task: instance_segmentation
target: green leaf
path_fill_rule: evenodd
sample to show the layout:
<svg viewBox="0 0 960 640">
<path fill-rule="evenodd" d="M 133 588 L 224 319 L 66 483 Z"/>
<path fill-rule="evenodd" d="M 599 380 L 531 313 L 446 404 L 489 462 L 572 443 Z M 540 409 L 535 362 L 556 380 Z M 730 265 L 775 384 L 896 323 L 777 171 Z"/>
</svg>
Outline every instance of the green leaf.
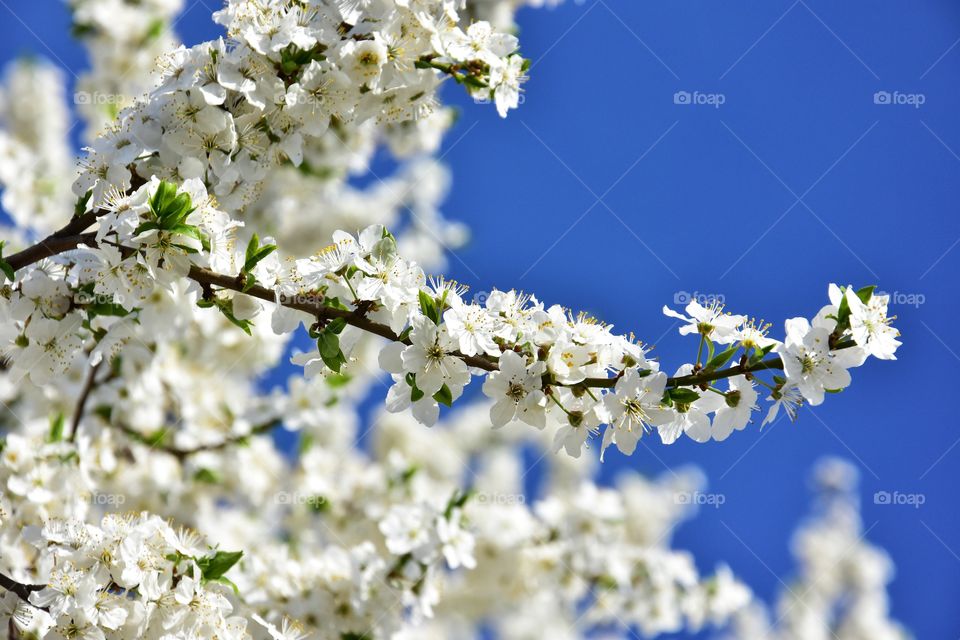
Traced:
<svg viewBox="0 0 960 640">
<path fill-rule="evenodd" d="M 772 351 L 776 344 L 772 344 L 755 351 L 749 358 L 748 364 L 752 366 L 758 363 L 768 354 Z"/>
<path fill-rule="evenodd" d="M 321 355 L 326 358 L 335 358 L 340 352 L 339 338 L 335 333 L 325 330 L 320 335 L 318 339 L 318 349 Z"/>
<path fill-rule="evenodd" d="M 0 258 L 0 270 L 9 281 L 13 282 L 15 279 L 15 272 L 11 265 L 6 261 Z"/>
<path fill-rule="evenodd" d="M 352 377 L 348 375 L 336 373 L 328 375 L 325 378 L 327 385 L 334 389 L 346 386 L 351 381 Z"/>
<path fill-rule="evenodd" d="M 161 18 L 156 18 L 151 21 L 147 30 L 144 36 L 144 42 L 146 43 L 159 38 L 164 33 L 164 22 Z"/>
<path fill-rule="evenodd" d="M 439 403 L 448 407 L 452 406 L 453 400 L 452 393 L 448 386 L 444 384 L 439 391 L 436 392 L 432 397 Z"/>
<path fill-rule="evenodd" d="M 429 294 L 421 290 L 419 293 L 419 301 L 422 313 L 436 324 L 440 325 L 440 317 L 436 302 Z"/>
<path fill-rule="evenodd" d="M 132 235 L 136 236 L 146 231 L 153 230 L 159 230 L 160 226 L 155 222 L 149 221 L 140 224 L 134 231 Z"/>
<path fill-rule="evenodd" d="M 218 473 L 208 468 L 200 468 L 195 473 L 193 477 L 194 481 L 206 484 L 220 484 L 221 479 Z"/>
<path fill-rule="evenodd" d="M 178 193 L 178 186 L 162 180 L 149 203 L 159 228 L 168 229 L 183 222 L 194 210 L 188 193 Z"/>
<path fill-rule="evenodd" d="M 252 270 L 257 264 L 268 256 L 278 248 L 272 244 L 260 246 L 258 234 L 253 234 L 247 246 L 245 256 L 245 262 L 242 271 L 246 273 Z"/>
<path fill-rule="evenodd" d="M 873 294 L 874 290 L 876 289 L 876 285 L 869 285 L 857 290 L 856 294 L 861 301 L 865 304 L 868 303 Z"/>
<path fill-rule="evenodd" d="M 668 390 L 668 394 L 671 400 L 680 404 L 689 404 L 699 399 L 700 395 L 691 389 L 687 388 L 675 388 Z"/>
<path fill-rule="evenodd" d="M 159 216 L 160 212 L 164 210 L 168 203 L 172 201 L 176 196 L 177 189 L 175 185 L 166 181 L 162 180 L 159 184 L 154 194 L 151 198 L 149 203 L 151 208 L 155 215 Z"/>
<path fill-rule="evenodd" d="M 317 341 L 318 346 L 318 350 L 323 361 L 328 368 L 337 373 L 339 373 L 343 364 L 347 361 L 340 347 L 338 335 L 327 328 L 319 333 Z"/>
<path fill-rule="evenodd" d="M 48 442 L 53 443 L 59 442 L 63 440 L 65 421 L 63 413 L 58 413 L 51 422 L 47 440 Z"/>
<path fill-rule="evenodd" d="M 197 301 L 197 306 L 204 308 L 216 307 L 229 321 L 249 335 L 252 335 L 250 328 L 253 324 L 248 320 L 242 320 L 236 317 L 233 311 L 233 299 L 226 300 L 218 298 L 209 299 L 201 298 Z"/>
<path fill-rule="evenodd" d="M 90 317 L 101 316 L 124 317 L 129 315 L 130 311 L 126 309 L 121 305 L 114 303 L 101 302 L 89 305 L 86 308 Z"/>
<path fill-rule="evenodd" d="M 705 367 L 708 370 L 718 369 L 723 366 L 736 354 L 739 349 L 739 345 L 735 345 L 730 347 L 711 358 L 707 363 Z"/>
<path fill-rule="evenodd" d="M 333 297 L 331 298 L 326 298 L 323 302 L 325 306 L 342 310 L 349 311 L 350 309 L 340 301 L 338 297 Z"/>
<path fill-rule="evenodd" d="M 850 309 L 847 301 L 846 296 L 842 296 L 838 307 L 837 318 L 837 326 L 836 331 L 842 332 L 849 324 Z"/>
<path fill-rule="evenodd" d="M 455 509 L 459 509 L 463 507 L 473 494 L 470 490 L 463 491 L 456 489 L 447 504 L 444 511 L 444 518 L 449 519 Z"/>
<path fill-rule="evenodd" d="M 342 318 L 335 318 L 329 322 L 326 328 L 326 331 L 336 334 L 340 334 L 347 325 L 346 319 Z"/>
<path fill-rule="evenodd" d="M 423 398 L 425 394 L 422 390 L 417 387 L 416 383 L 415 374 L 411 373 L 406 373 L 405 380 L 411 388 L 411 401 L 414 402 L 418 401 Z"/>
<path fill-rule="evenodd" d="M 247 292 L 257 284 L 256 277 L 251 273 L 247 272 L 243 274 L 243 282 L 242 291 Z"/>
<path fill-rule="evenodd" d="M 240 596 L 240 591 L 237 585 L 232 581 L 225 577 L 220 577 L 214 581 L 223 584 L 230 587 L 233 591 L 236 596 Z"/>
<path fill-rule="evenodd" d="M 112 413 L 113 408 L 109 405 L 99 405 L 93 409 L 93 413 L 98 416 L 103 420 L 108 423 L 111 421 Z"/>
<path fill-rule="evenodd" d="M 221 579 L 227 571 L 235 565 L 240 560 L 243 555 L 242 551 L 233 552 L 217 551 L 214 555 L 197 558 L 196 561 L 201 573 L 203 579 L 209 581 L 217 581 Z"/>
<path fill-rule="evenodd" d="M 92 195 L 92 189 L 88 189 L 86 193 L 79 197 L 74 207 L 74 216 L 78 217 L 82 215 L 86 212 L 87 206 Z"/>
</svg>

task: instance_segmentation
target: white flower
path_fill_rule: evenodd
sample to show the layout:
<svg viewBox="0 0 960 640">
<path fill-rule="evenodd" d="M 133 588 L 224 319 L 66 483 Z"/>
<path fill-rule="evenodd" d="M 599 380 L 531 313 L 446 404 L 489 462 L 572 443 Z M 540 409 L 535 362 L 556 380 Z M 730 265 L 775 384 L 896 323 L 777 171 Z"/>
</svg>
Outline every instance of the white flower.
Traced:
<svg viewBox="0 0 960 640">
<path fill-rule="evenodd" d="M 475 543 L 474 536 L 462 527 L 462 512 L 458 509 L 454 509 L 448 518 L 444 517 L 439 518 L 437 522 L 437 534 L 442 546 L 441 550 L 448 565 L 452 569 L 456 569 L 461 566 L 468 569 L 476 568 L 476 561 L 473 554 Z"/>
<path fill-rule="evenodd" d="M 379 77 L 384 66 L 388 61 L 388 50 L 385 44 L 377 39 L 371 40 L 348 40 L 340 49 L 340 63 L 344 71 L 351 76 L 354 85 L 366 85 L 371 88 L 377 88 L 379 84 Z"/>
<path fill-rule="evenodd" d="M 778 415 L 782 406 L 791 421 L 796 420 L 798 410 L 803 401 L 803 397 L 795 384 L 791 383 L 787 383 L 780 388 L 772 392 L 770 398 L 773 402 L 766 416 L 761 424 L 761 427 L 774 421 Z"/>
<path fill-rule="evenodd" d="M 729 380 L 729 389 L 723 397 L 725 404 L 716 410 L 712 423 L 712 435 L 714 440 L 723 441 L 735 430 L 742 430 L 750 420 L 752 413 L 757 407 L 756 403 L 758 395 L 754 384 L 743 376 L 735 376 Z"/>
<path fill-rule="evenodd" d="M 622 453 L 629 455 L 633 453 L 639 440 L 648 428 L 667 423 L 673 419 L 673 411 L 661 404 L 668 377 L 662 372 L 652 372 L 642 376 L 636 368 L 630 368 L 617 382 L 613 392 L 605 395 L 603 399 L 604 417 L 608 424 L 604 434 L 601 453 L 611 444 L 615 444 Z"/>
<path fill-rule="evenodd" d="M 519 106 L 520 92 L 520 85 L 527 79 L 523 70 L 525 61 L 520 55 L 512 55 L 503 62 L 491 66 L 490 83 L 493 88 L 494 101 L 499 115 L 505 117 L 510 109 L 515 109 Z"/>
<path fill-rule="evenodd" d="M 709 441 L 712 435 L 711 422 L 708 414 L 717 410 L 725 404 L 723 397 L 711 391 L 698 391 L 699 397 L 691 403 L 674 402 L 674 412 L 671 421 L 657 426 L 663 444 L 672 444 L 684 433 L 692 439 L 701 443 Z M 674 376 L 678 377 L 692 374 L 693 366 L 688 364 L 679 368 Z"/>
<path fill-rule="evenodd" d="M 16 355 L 14 369 L 29 375 L 31 381 L 38 385 L 46 384 L 55 377 L 65 372 L 81 352 L 83 343 L 77 332 L 80 328 L 82 320 L 78 313 L 70 313 L 59 321 L 46 318 L 33 318 L 27 328 L 25 334 L 29 344 Z"/>
<path fill-rule="evenodd" d="M 805 318 L 794 318 L 786 321 L 786 341 L 776 347 L 776 351 L 781 357 L 787 382 L 795 384 L 802 395 L 811 405 L 816 406 L 823 402 L 825 391 L 833 391 L 842 389 L 849 385 L 851 380 L 849 372 L 836 360 L 829 347 L 830 332 L 824 328 L 812 327 Z"/>
<path fill-rule="evenodd" d="M 580 458 L 582 448 L 589 437 L 596 434 L 602 421 L 598 411 L 599 405 L 589 395 L 585 394 L 578 398 L 567 389 L 554 388 L 553 393 L 557 395 L 559 404 L 555 403 L 554 415 L 561 421 L 562 425 L 555 434 L 553 443 L 555 452 L 565 448 L 567 454 L 575 458 Z"/>
<path fill-rule="evenodd" d="M 566 384 L 574 384 L 582 381 L 587 377 L 584 368 L 592 356 L 590 348 L 585 345 L 578 345 L 565 337 L 561 337 L 551 348 L 547 360 L 547 368 L 559 382 Z"/>
<path fill-rule="evenodd" d="M 400 556 L 409 553 L 415 554 L 429 545 L 432 539 L 433 527 L 426 509 L 420 506 L 402 505 L 396 505 L 389 510 L 379 525 L 379 529 L 384 536 L 387 548 L 392 554 Z"/>
<path fill-rule="evenodd" d="M 717 344 L 730 344 L 738 338 L 738 329 L 747 319 L 741 315 L 733 315 L 723 312 L 723 306 L 716 302 L 707 307 L 702 306 L 697 300 L 693 300 L 684 308 L 689 317 L 685 316 L 664 305 L 663 312 L 666 316 L 682 320 L 688 323 L 679 329 L 680 335 L 700 334 Z"/>
<path fill-rule="evenodd" d="M 480 60 L 492 66 L 501 63 L 501 59 L 517 50 L 518 42 L 515 36 L 496 32 L 488 22 L 479 21 L 470 25 L 464 33 L 458 29 L 450 32 L 446 43 L 446 53 L 454 59 L 463 61 L 474 60 Z"/>
<path fill-rule="evenodd" d="M 525 357 L 513 351 L 506 351 L 499 357 L 499 370 L 489 374 L 482 387 L 484 394 L 495 401 L 490 410 L 490 418 L 494 427 L 501 427 L 514 419 L 518 419 L 530 425 L 541 429 L 546 425 L 545 397 L 541 389 L 545 365 L 542 361 L 533 362 L 528 367 Z"/>
<path fill-rule="evenodd" d="M 287 112 L 299 120 L 305 133 L 314 136 L 320 136 L 328 129 L 331 115 L 343 119 L 353 110 L 358 98 L 357 89 L 349 77 L 332 63 L 312 61 L 303 72 L 299 82 L 292 84 L 287 90 L 285 102 Z"/>
<path fill-rule="evenodd" d="M 272 640 L 304 640 L 309 637 L 300 624 L 287 618 L 284 618 L 279 629 L 274 625 L 268 622 L 258 614 L 253 614 L 251 618 L 266 629 Z"/>
<path fill-rule="evenodd" d="M 852 336 L 857 345 L 865 349 L 868 354 L 881 359 L 896 359 L 894 353 L 901 343 L 896 339 L 899 335 L 898 331 L 890 325 L 890 319 L 887 315 L 888 295 L 872 295 L 865 304 L 852 288 L 848 287 L 845 291 L 845 295 L 850 311 L 850 324 Z"/>
<path fill-rule="evenodd" d="M 415 375 L 417 387 L 428 396 L 434 396 L 445 384 L 455 399 L 460 396 L 464 387 L 470 381 L 470 374 L 467 366 L 462 359 L 454 354 L 458 346 L 444 325 L 438 326 L 428 318 L 421 316 L 414 323 L 410 338 L 412 344 L 404 347 L 400 355 L 402 370 Z M 387 369 L 395 374 L 395 360 L 392 367 Z M 388 353 L 389 346 L 381 353 Z M 381 363 L 385 362 L 381 355 Z"/>
<path fill-rule="evenodd" d="M 450 308 L 444 312 L 443 319 L 445 325 L 450 333 L 459 343 L 459 351 L 465 355 L 472 356 L 482 353 L 495 356 L 500 353 L 500 349 L 494 340 L 498 327 L 494 317 L 489 314 L 484 308 L 477 305 L 463 303 L 458 297 L 450 296 Z"/>
</svg>

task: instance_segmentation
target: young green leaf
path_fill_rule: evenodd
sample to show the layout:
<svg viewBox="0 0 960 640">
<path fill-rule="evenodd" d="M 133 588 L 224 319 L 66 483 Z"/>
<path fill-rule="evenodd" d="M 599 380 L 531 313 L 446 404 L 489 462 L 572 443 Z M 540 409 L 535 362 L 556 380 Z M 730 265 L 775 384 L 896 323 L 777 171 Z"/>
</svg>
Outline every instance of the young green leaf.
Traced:
<svg viewBox="0 0 960 640">
<path fill-rule="evenodd" d="M 242 551 L 233 552 L 217 551 L 212 555 L 195 559 L 199 568 L 203 579 L 209 581 L 216 581 L 222 578 L 226 572 L 236 564 L 240 560 L 243 555 Z"/>
<path fill-rule="evenodd" d="M 685 388 L 676 388 L 672 389 L 669 389 L 667 393 L 674 402 L 681 404 L 689 404 L 699 399 L 700 395 L 691 389 Z"/>
<path fill-rule="evenodd" d="M 739 349 L 739 345 L 734 345 L 714 356 L 709 360 L 705 366 L 705 370 L 712 370 L 717 369 L 723 366 L 736 354 Z"/>
<path fill-rule="evenodd" d="M 436 392 L 433 397 L 437 402 L 444 405 L 448 407 L 452 406 L 453 400 L 452 393 L 448 386 L 444 384 L 439 391 Z"/>
</svg>

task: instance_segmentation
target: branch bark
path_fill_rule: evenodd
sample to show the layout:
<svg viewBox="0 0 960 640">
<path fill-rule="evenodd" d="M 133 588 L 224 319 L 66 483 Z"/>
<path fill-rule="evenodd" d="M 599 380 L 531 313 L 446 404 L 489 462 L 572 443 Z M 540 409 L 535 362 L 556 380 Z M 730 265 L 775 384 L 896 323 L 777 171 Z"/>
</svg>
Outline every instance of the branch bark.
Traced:
<svg viewBox="0 0 960 640">
<path fill-rule="evenodd" d="M 348 324 L 369 333 L 410 345 L 409 339 L 402 339 L 389 327 L 371 320 L 358 310 L 349 311 L 324 305 L 322 296 L 311 296 L 277 297 L 274 291 L 260 285 L 255 285 L 244 290 L 244 282 L 240 277 L 222 274 L 195 265 L 190 268 L 188 277 L 207 289 L 214 286 L 240 293 L 306 313 L 322 321 L 341 318 Z M 43 258 L 73 249 L 82 244 L 95 246 L 94 234 L 65 235 L 64 231 L 73 226 L 74 222 L 35 246 L 10 256 L 7 260 L 16 271 Z M 725 369 L 699 372 L 684 376 L 668 378 L 667 387 L 700 386 L 718 380 L 759 371 L 784 368 L 780 357 L 773 357 L 751 365 L 742 363 Z M 468 356 L 455 351 L 456 356 L 472 367 L 488 371 L 498 371 L 498 360 L 483 356 Z M 554 385 L 587 388 L 610 388 L 615 386 L 619 376 L 599 378 L 588 378 L 581 382 L 570 385 Z M 851 345 L 840 344 L 838 349 Z"/>
<path fill-rule="evenodd" d="M 25 601 L 29 602 L 29 598 L 30 594 L 44 589 L 47 585 L 33 585 L 20 583 L 5 575 L 0 572 L 0 586 L 8 591 L 13 593 Z"/>
</svg>

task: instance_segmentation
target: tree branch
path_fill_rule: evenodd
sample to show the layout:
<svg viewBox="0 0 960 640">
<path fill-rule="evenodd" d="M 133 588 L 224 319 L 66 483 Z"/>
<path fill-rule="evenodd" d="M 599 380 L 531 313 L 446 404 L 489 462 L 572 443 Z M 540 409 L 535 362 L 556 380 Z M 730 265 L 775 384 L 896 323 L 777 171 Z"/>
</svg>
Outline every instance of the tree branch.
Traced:
<svg viewBox="0 0 960 640">
<path fill-rule="evenodd" d="M 128 426 L 121 424 L 111 424 L 129 437 L 156 450 L 172 455 L 182 462 L 188 457 L 199 453 L 218 451 L 243 441 L 252 436 L 267 433 L 281 424 L 281 419 L 275 419 L 266 423 L 253 427 L 249 433 L 224 439 L 220 442 L 189 448 L 181 448 L 162 445 L 162 436 L 166 435 L 166 431 L 161 431 L 161 438 L 155 439 L 143 434 Z"/>
<path fill-rule="evenodd" d="M 29 598 L 30 594 L 44 589 L 48 585 L 33 585 L 20 583 L 5 575 L 0 572 L 0 586 L 10 592 L 18 596 L 23 600 L 29 602 Z"/>
<path fill-rule="evenodd" d="M 279 302 L 282 306 L 304 312 L 320 320 L 331 320 L 340 317 L 349 325 L 392 341 L 410 344 L 409 338 L 402 339 L 389 327 L 371 320 L 358 310 L 351 311 L 325 306 L 321 294 L 286 297 L 280 296 Z M 204 287 L 215 286 L 273 303 L 278 301 L 277 296 L 272 289 L 257 285 L 244 289 L 244 282 L 240 277 L 221 274 L 205 268 L 192 265 L 188 277 Z M 668 378 L 667 387 L 700 386 L 718 380 L 759 371 L 784 368 L 780 357 L 773 357 L 752 365 L 742 364 L 720 370 L 705 371 L 683 376 Z M 17 270 L 50 255 L 63 252 L 84 244 L 91 244 L 95 242 L 91 234 L 68 236 L 61 235 L 62 230 L 39 244 L 48 243 L 42 251 L 36 251 L 38 245 L 11 256 L 7 261 Z M 452 353 L 472 367 L 488 371 L 497 371 L 499 367 L 496 359 L 484 356 L 468 356 L 458 352 Z M 554 386 L 565 386 L 585 388 L 610 388 L 615 386 L 619 376 L 599 378 L 588 378 L 578 383 L 567 385 L 554 382 Z M 852 343 L 839 344 L 835 349 L 848 348 Z M 55 253 L 49 253 L 53 248 L 60 248 Z"/>
<path fill-rule="evenodd" d="M 86 403 L 92 391 L 96 387 L 95 377 L 102 363 L 102 361 L 90 367 L 85 381 L 78 398 L 73 415 L 70 432 L 67 437 L 68 442 L 74 442 L 77 434 L 78 428 L 84 412 Z"/>
<path fill-rule="evenodd" d="M 94 210 L 72 218 L 70 222 L 33 246 L 5 258 L 15 271 L 47 257 L 50 257 L 74 248 L 80 244 L 84 244 L 93 239 L 93 234 L 82 234 L 95 223 L 100 211 Z"/>
</svg>

